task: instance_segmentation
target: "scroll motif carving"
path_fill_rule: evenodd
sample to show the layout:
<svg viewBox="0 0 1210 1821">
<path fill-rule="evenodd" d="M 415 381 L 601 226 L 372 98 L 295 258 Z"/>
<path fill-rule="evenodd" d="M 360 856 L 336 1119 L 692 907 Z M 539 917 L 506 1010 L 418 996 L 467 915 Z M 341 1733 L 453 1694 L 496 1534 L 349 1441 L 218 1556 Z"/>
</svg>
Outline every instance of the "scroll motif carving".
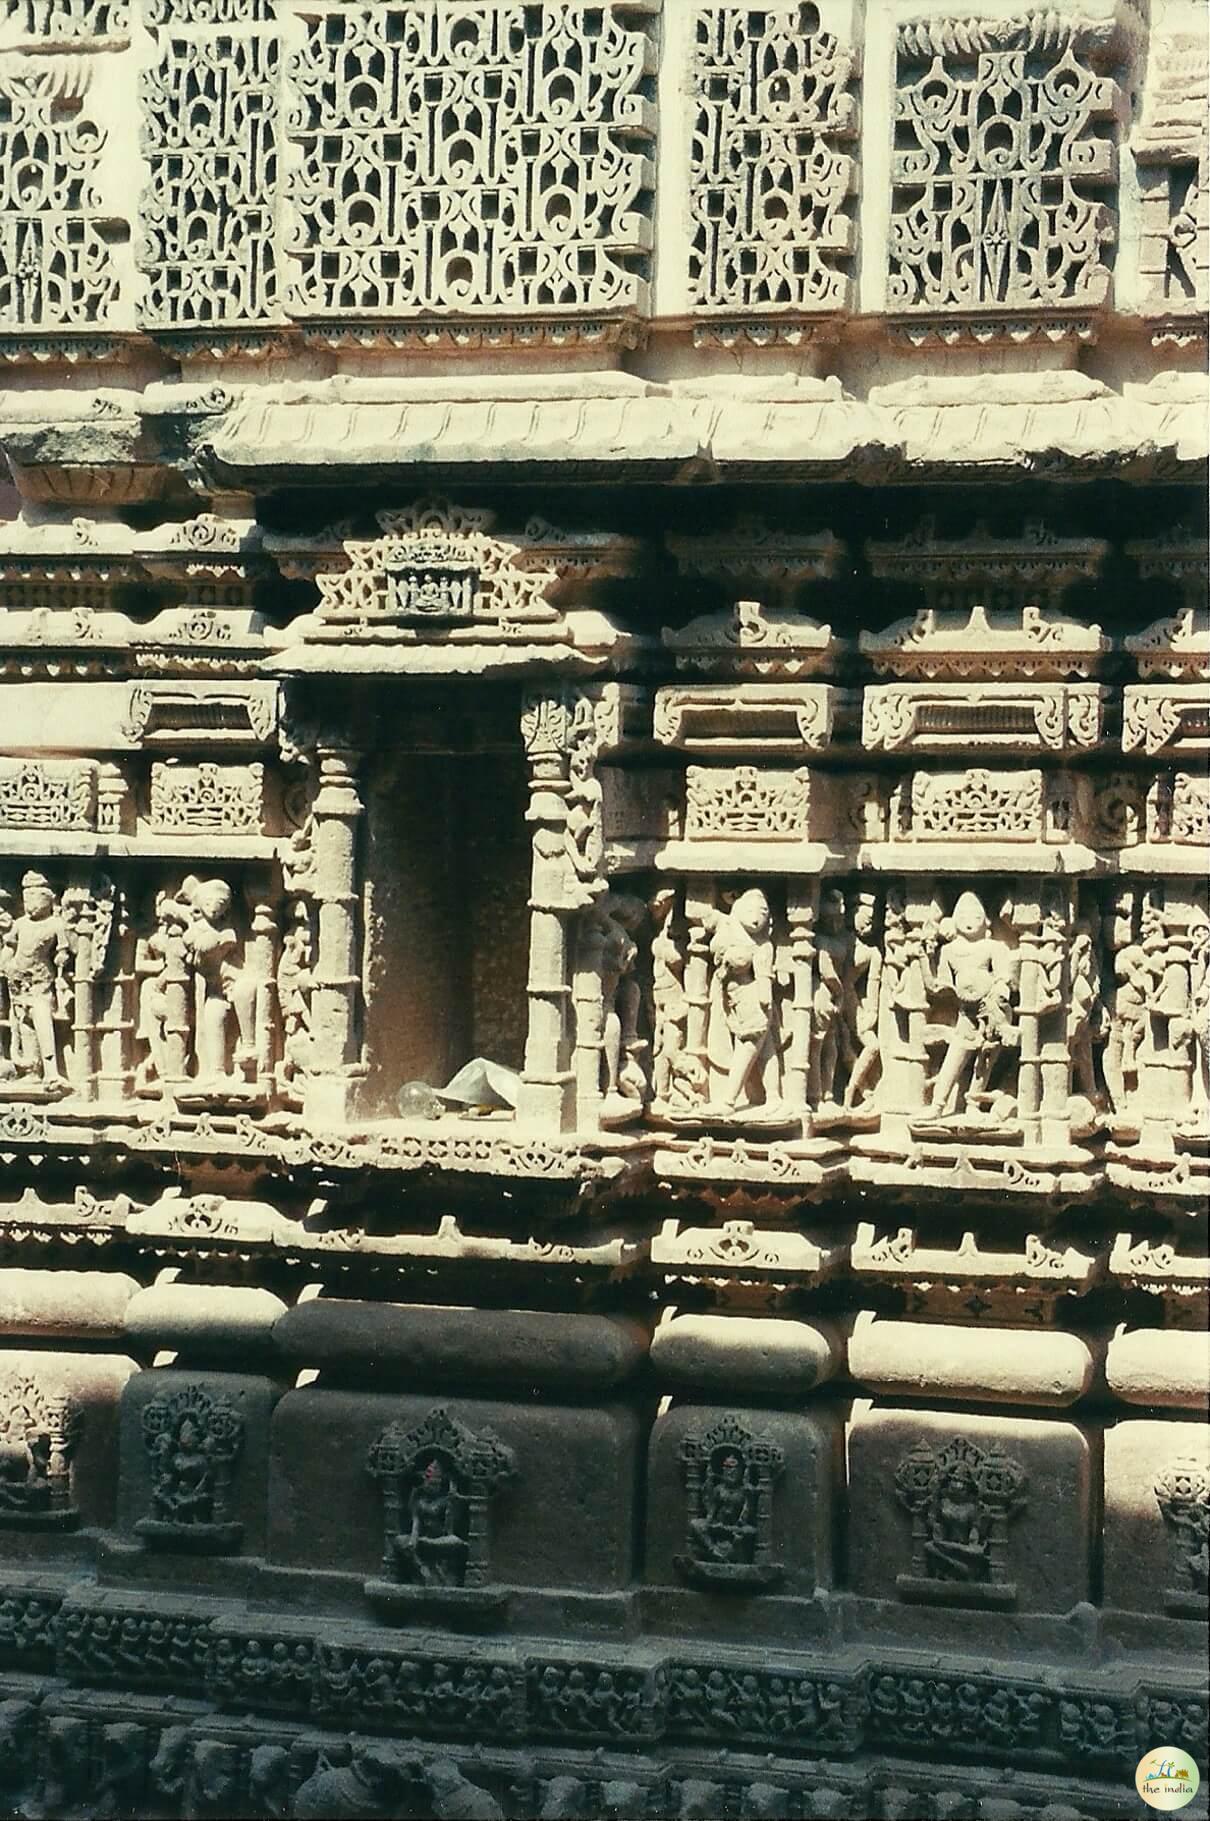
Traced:
<svg viewBox="0 0 1210 1821">
<path fill-rule="evenodd" d="M 923 1443 L 903 1457 L 895 1476 L 896 1495 L 912 1518 L 913 1573 L 896 1578 L 903 1599 L 939 1604 L 1009 1607 L 1016 1603 L 1017 1589 L 1003 1575 L 1008 1526 L 1025 1504 L 1026 1475 L 1023 1468 L 995 1444 L 984 1447 L 959 1437 L 937 1449 Z"/>
<path fill-rule="evenodd" d="M 899 29 L 895 151 L 888 300 L 892 308 L 923 310 L 1097 306 L 1108 296 L 1109 274 L 1102 251 L 1114 238 L 1116 223 L 1108 200 L 1117 167 L 1108 125 L 1118 108 L 1118 86 L 1097 70 L 1094 52 L 1080 41 L 1079 26 L 1041 12 L 1013 22 L 935 22 L 906 24 Z"/>
<path fill-rule="evenodd" d="M 919 772 L 913 775 L 911 797 L 911 828 L 917 839 L 975 838 L 1009 840 L 1038 840 L 1043 833 L 1043 783 L 1041 771 L 994 774 L 979 767 L 960 773 L 938 775 Z"/>
<path fill-rule="evenodd" d="M 645 307 L 651 171 L 646 157 L 654 122 L 644 91 L 653 66 L 652 43 L 629 7 L 518 8 L 479 0 L 427 1 L 401 9 L 327 11 L 308 19 L 306 41 L 292 64 L 299 167 L 291 182 L 291 249 L 298 265 L 290 312 L 301 316 L 536 315 L 633 312 Z"/>
<path fill-rule="evenodd" d="M 232 1518 L 232 1478 L 244 1441 L 244 1419 L 229 1400 L 194 1384 L 176 1391 L 156 1394 L 142 1410 L 142 1436 L 152 1472 L 151 1513 L 135 1522 L 136 1533 L 150 1546 L 205 1553 L 227 1553 L 239 1547 L 244 1526 Z"/>
<path fill-rule="evenodd" d="M 815 6 L 782 4 L 757 11 L 733 5 L 701 7 L 696 16 L 693 76 L 696 113 L 691 156 L 690 296 L 697 310 L 789 314 L 834 310 L 845 305 L 855 231 L 845 208 L 855 185 L 855 160 L 841 148 L 856 135 L 856 106 L 848 88 L 855 59 L 832 33 L 821 30 Z"/>
<path fill-rule="evenodd" d="M 87 109 L 88 58 L 38 58 L 0 65 L 0 329 L 97 328 L 106 324 L 118 292 L 118 268 L 109 250 L 109 241 L 117 237 L 117 224 L 106 215 L 96 184 L 106 134 Z"/>
<path fill-rule="evenodd" d="M 1179 1616 L 1206 1616 L 1208 1600 L 1208 1573 L 1210 1569 L 1210 1476 L 1200 1463 L 1186 1460 L 1174 1463 L 1159 1476 L 1155 1485 L 1155 1494 L 1171 1540 L 1172 1559 L 1175 1571 L 1174 1582 L 1165 1599 L 1167 1611 Z"/>
<path fill-rule="evenodd" d="M 24 1529 L 64 1528 L 76 1525 L 80 1516 L 71 1503 L 70 1463 L 80 1432 L 80 1415 L 66 1395 L 46 1393 L 29 1375 L 18 1375 L 0 1381 L 0 1527 Z"/>
<path fill-rule="evenodd" d="M 485 1616 L 502 1609 L 507 1595 L 492 1586 L 490 1555 L 490 1501 L 497 1490 L 515 1471 L 514 1454 L 489 1431 L 475 1433 L 438 1407 L 412 1429 L 393 1423 L 370 1447 L 367 1470 L 382 1486 L 384 1529 L 383 1578 L 366 1582 L 370 1600 L 388 1612 L 421 1608 L 473 1611 Z"/>
<path fill-rule="evenodd" d="M 708 1430 L 685 1437 L 680 1450 L 687 1491 L 687 1531 L 685 1552 L 676 1558 L 677 1569 L 686 1580 L 712 1588 L 754 1589 L 772 1587 L 782 1578 L 783 1568 L 772 1559 L 772 1492 L 785 1464 L 782 1450 L 769 1440 L 754 1436 L 734 1418 L 724 1417 Z"/>
</svg>

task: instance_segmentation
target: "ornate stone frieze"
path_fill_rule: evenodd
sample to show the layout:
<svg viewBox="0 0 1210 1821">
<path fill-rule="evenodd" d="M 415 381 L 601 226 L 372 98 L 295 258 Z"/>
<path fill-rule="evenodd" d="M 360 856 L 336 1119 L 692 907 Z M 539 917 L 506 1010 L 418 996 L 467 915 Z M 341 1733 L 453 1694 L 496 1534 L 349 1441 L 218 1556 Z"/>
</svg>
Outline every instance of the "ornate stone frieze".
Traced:
<svg viewBox="0 0 1210 1821">
<path fill-rule="evenodd" d="M 848 200 L 855 188 L 855 161 L 847 149 L 857 130 L 856 103 L 849 89 L 856 61 L 853 51 L 821 25 L 816 8 L 781 4 L 758 11 L 735 5 L 699 6 L 693 19 L 693 123 L 690 178 L 690 297 L 696 312 L 758 319 L 836 311 L 846 304 L 855 231 Z"/>
<path fill-rule="evenodd" d="M 945 311 L 1098 308 L 1108 297 L 1110 274 L 1106 251 L 1116 238 L 1114 121 L 1121 111 L 1120 90 L 1105 70 L 1113 55 L 1112 33 L 1049 13 L 1032 13 L 1015 20 L 932 20 L 903 23 L 897 34 L 896 147 L 894 154 L 888 303 L 893 310 Z"/>
<path fill-rule="evenodd" d="M 870 749 L 949 752 L 964 749 L 1065 754 L 1095 747 L 1101 742 L 1106 691 L 1098 685 L 1018 684 L 1004 682 L 974 684 L 960 690 L 938 686 L 899 684 L 866 687 L 863 697 L 863 743 Z"/>
<path fill-rule="evenodd" d="M 839 691 L 827 684 L 768 684 L 740 683 L 728 685 L 685 684 L 661 687 L 655 695 L 654 732 L 657 743 L 695 753 L 743 756 L 755 750 L 779 755 L 826 751 L 831 741 Z"/>
<path fill-rule="evenodd" d="M 90 60 L 84 57 L 26 58 L 0 54 L 0 304 L 0 331 L 95 330 L 108 324 L 118 292 L 118 269 L 112 250 L 121 228 L 107 211 L 99 187 L 100 162 L 107 135 L 90 111 Z"/>
<path fill-rule="evenodd" d="M 335 9 L 308 17 L 303 45 L 292 60 L 290 134 L 298 161 L 289 184 L 290 314 L 303 318 L 522 317 L 632 315 L 646 310 L 654 111 L 646 95 L 655 57 L 642 0 L 590 9 L 519 8 L 493 0 L 461 0 L 453 7 L 433 1 L 376 11 Z"/>
<path fill-rule="evenodd" d="M 276 317 L 278 298 L 276 227 L 280 149 L 279 47 L 271 0 L 148 0 L 149 21 L 159 56 L 141 78 L 142 139 L 148 183 L 140 202 L 139 266 L 148 281 L 140 315 L 147 328 L 235 331 Z"/>
<path fill-rule="evenodd" d="M 492 1584 L 489 1529 L 491 1501 L 499 1486 L 516 1472 L 514 1454 L 489 1431 L 472 1432 L 443 1408 L 437 1408 L 410 1430 L 400 1422 L 392 1425 L 371 1445 L 367 1463 L 370 1474 L 381 1483 L 384 1527 L 383 1575 L 366 1583 L 366 1591 L 373 1604 L 386 1612 L 435 1615 L 473 1612 L 481 1620 L 501 1613 L 508 1597 Z"/>
<path fill-rule="evenodd" d="M 793 771 L 763 769 L 747 765 L 727 768 L 688 767 L 686 775 L 687 788 L 685 834 L 686 840 L 719 841 L 750 839 L 777 841 L 803 839 L 807 833 L 812 775 L 804 768 Z"/>
<path fill-rule="evenodd" d="M 858 1223 L 850 1257 L 852 1271 L 862 1277 L 902 1287 L 908 1294 L 908 1312 L 953 1316 L 960 1309 L 977 1320 L 1052 1321 L 1058 1299 L 1086 1293 L 1105 1278 L 1105 1248 L 1091 1248 L 1034 1233 L 1026 1234 L 1022 1249 L 1004 1250 L 980 1245 L 975 1231 L 967 1230 L 956 1245 L 925 1245 L 915 1227 L 903 1226 L 893 1232 L 881 1232 L 873 1222 Z"/>
<path fill-rule="evenodd" d="M 135 1523 L 136 1532 L 149 1547 L 201 1553 L 225 1553 L 238 1549 L 244 1526 L 232 1517 L 232 1480 L 244 1442 L 244 1420 L 230 1400 L 194 1384 L 153 1397 L 142 1411 L 141 1427 L 151 1475 L 150 1512 Z"/>
</svg>

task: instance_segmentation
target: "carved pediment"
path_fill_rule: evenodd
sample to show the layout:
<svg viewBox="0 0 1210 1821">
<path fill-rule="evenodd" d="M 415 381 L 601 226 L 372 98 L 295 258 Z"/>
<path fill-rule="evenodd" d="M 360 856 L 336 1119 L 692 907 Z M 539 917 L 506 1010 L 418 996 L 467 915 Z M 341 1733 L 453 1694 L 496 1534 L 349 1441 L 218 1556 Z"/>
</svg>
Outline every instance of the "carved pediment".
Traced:
<svg viewBox="0 0 1210 1821">
<path fill-rule="evenodd" d="M 271 539 L 282 573 L 315 581 L 320 596 L 317 610 L 291 627 L 297 641 L 309 644 L 397 647 L 461 645 L 562 647 L 568 654 L 612 651 L 623 635 L 604 614 L 587 605 L 593 584 L 631 568 L 637 549 L 634 541 L 605 534 L 565 534 L 536 518 L 516 537 L 497 534 L 492 512 L 425 498 L 404 509 L 379 511 L 375 536 L 358 536 L 349 526 L 337 527 L 313 539 Z M 566 594 L 575 594 L 575 603 L 562 604 Z"/>
<path fill-rule="evenodd" d="M 663 627 L 660 638 L 666 650 L 672 653 L 678 670 L 757 677 L 782 678 L 818 674 L 826 669 L 839 648 L 830 628 L 791 610 L 768 608 L 759 601 L 738 600 L 732 608 L 699 615 L 680 628 Z"/>
</svg>

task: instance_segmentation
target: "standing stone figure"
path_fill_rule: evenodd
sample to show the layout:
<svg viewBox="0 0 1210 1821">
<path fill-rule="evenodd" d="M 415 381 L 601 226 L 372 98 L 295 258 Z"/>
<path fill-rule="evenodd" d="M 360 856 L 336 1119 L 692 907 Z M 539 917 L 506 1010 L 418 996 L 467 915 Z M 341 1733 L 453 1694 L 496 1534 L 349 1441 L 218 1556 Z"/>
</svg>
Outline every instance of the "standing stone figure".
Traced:
<svg viewBox="0 0 1210 1821">
<path fill-rule="evenodd" d="M 778 1100 L 781 1091 L 779 1025 L 774 988 L 774 950 L 770 907 L 763 892 L 754 888 L 742 894 L 714 929 L 710 948 L 715 967 L 714 986 L 731 1042 L 731 1059 L 721 1103 L 724 1110 L 733 1111 L 760 1104 L 759 1086 L 767 1071 L 773 1070 L 772 1091 L 766 1093 L 767 1100 Z"/>
<path fill-rule="evenodd" d="M 1003 1049 L 1019 1045 L 1019 1033 L 1011 1014 L 1015 983 L 1014 954 L 1007 943 L 992 936 L 986 911 L 975 893 L 967 891 L 960 895 L 949 923 L 952 933 L 941 945 L 938 964 L 925 983 L 932 996 L 949 990 L 957 1001 L 957 1019 L 948 1036 L 947 1048 L 932 1088 L 931 1105 L 934 1117 L 944 1118 L 961 1113 L 984 1095 L 994 1066 Z"/>
<path fill-rule="evenodd" d="M 845 1110 L 855 1110 L 863 1102 L 869 1100 L 872 1090 L 871 1079 L 880 1061 L 879 1019 L 883 958 L 875 939 L 876 901 L 872 893 L 862 892 L 857 895 L 854 911 L 855 938 L 848 982 L 849 1009 L 855 1040 L 855 1053 L 844 1095 Z"/>
<path fill-rule="evenodd" d="M 1144 1049 L 1147 1033 L 1147 1009 L 1155 983 L 1150 960 L 1143 947 L 1133 939 L 1133 923 L 1130 904 L 1124 900 L 1117 908 L 1113 926 L 1115 988 L 1112 1014 L 1103 1063 L 1105 1078 L 1114 1112 L 1121 1117 L 1128 1113 L 1132 1094 L 1137 1091 L 1140 1053 Z"/>
<path fill-rule="evenodd" d="M 816 982 L 812 1008 L 812 1040 L 814 1059 L 814 1096 L 816 1105 L 835 1102 L 838 1070 L 842 1067 L 852 1070 L 856 1059 L 847 1015 L 853 957 L 852 944 L 846 928 L 846 914 L 843 894 L 837 888 L 828 888 L 821 896 L 816 949 Z"/>
<path fill-rule="evenodd" d="M 70 958 L 67 927 L 59 913 L 55 895 L 44 875 L 30 870 L 21 880 L 22 911 L 5 934 L 1 964 L 8 988 L 12 1064 L 19 1075 L 39 1077 L 44 1085 L 56 1092 L 68 1091 L 59 1066 L 55 1020 L 68 1014 L 70 988 L 67 974 Z"/>
<path fill-rule="evenodd" d="M 136 1092 L 152 1091 L 156 1085 L 163 1089 L 185 1078 L 191 1034 L 187 932 L 191 917 L 190 906 L 166 891 L 156 895 L 156 928 L 140 943 L 135 972 L 142 976 L 139 992 L 139 1035 L 148 1047 L 136 1073 Z"/>
</svg>

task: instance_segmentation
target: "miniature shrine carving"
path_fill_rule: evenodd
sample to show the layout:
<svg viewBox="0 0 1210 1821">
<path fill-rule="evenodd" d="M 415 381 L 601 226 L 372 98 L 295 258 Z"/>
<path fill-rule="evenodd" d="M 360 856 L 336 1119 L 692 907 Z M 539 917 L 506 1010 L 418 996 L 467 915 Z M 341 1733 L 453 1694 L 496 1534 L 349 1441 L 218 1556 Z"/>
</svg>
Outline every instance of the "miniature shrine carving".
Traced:
<svg viewBox="0 0 1210 1821">
<path fill-rule="evenodd" d="M 71 1459 L 79 1437 L 82 1418 L 69 1396 L 45 1391 L 32 1376 L 18 1375 L 0 1380 L 0 1528 L 34 1530 L 68 1528 L 79 1523 L 79 1514 L 71 1502 Z"/>
<path fill-rule="evenodd" d="M 896 1496 L 912 1518 L 912 1573 L 898 1575 L 896 1584 L 901 1598 L 913 1601 L 998 1608 L 1016 1605 L 1017 1585 L 1003 1577 L 1009 1526 L 1026 1503 L 1026 1475 L 1020 1465 L 995 1444 L 984 1447 L 958 1437 L 936 1449 L 922 1443 L 902 1458 L 895 1475 Z"/>
<path fill-rule="evenodd" d="M 369 1474 L 381 1483 L 384 1530 L 383 1575 L 366 1582 L 367 1597 L 384 1613 L 400 1617 L 459 1612 L 486 1621 L 502 1612 L 509 1596 L 491 1581 L 490 1506 L 495 1493 L 516 1472 L 515 1457 L 490 1431 L 472 1432 L 442 1408 L 437 1408 L 409 1430 L 401 1422 L 390 1425 L 370 1447 L 367 1463 Z"/>
<path fill-rule="evenodd" d="M 712 1589 L 756 1590 L 774 1587 L 782 1577 L 783 1567 L 772 1559 L 773 1543 L 772 1516 L 773 1489 L 784 1468 L 784 1452 L 770 1440 L 754 1435 L 733 1418 L 725 1417 L 708 1429 L 685 1437 L 679 1450 L 686 1484 L 687 1528 L 685 1552 L 676 1556 L 676 1568 L 686 1581 Z"/>
<path fill-rule="evenodd" d="M 229 1399 L 193 1384 L 172 1392 L 159 1393 L 146 1404 L 141 1417 L 142 1435 L 151 1473 L 151 1513 L 137 1520 L 134 1531 L 149 1548 L 208 1554 L 229 1553 L 239 1548 L 244 1524 L 233 1517 L 233 1478 L 244 1443 L 244 1419 Z"/>
<path fill-rule="evenodd" d="M 1174 1579 L 1164 1598 L 1167 1610 L 1175 1616 L 1206 1617 L 1210 1569 L 1210 1474 L 1195 1461 L 1183 1460 L 1165 1469 L 1155 1481 L 1155 1494 L 1170 1540 Z"/>
</svg>

